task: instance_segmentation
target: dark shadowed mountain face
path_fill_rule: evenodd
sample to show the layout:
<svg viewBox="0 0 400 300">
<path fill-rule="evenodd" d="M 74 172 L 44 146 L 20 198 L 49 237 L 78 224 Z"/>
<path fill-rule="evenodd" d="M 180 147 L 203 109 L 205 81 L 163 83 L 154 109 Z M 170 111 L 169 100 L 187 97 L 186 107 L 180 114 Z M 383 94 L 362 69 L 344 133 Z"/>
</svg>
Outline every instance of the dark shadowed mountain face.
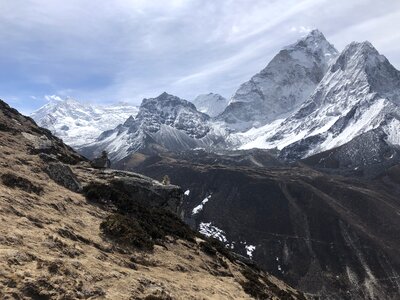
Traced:
<svg viewBox="0 0 400 300">
<path fill-rule="evenodd" d="M 218 238 L 235 251 L 253 258 L 265 269 L 311 295 L 319 296 L 323 299 L 393 299 L 399 294 L 400 248 L 400 202 L 396 186 L 399 179 L 399 166 L 394 166 L 390 172 L 373 181 L 367 181 L 324 174 L 305 166 L 282 166 L 265 153 L 255 160 L 254 153 L 227 154 L 220 159 L 215 154 L 197 153 L 152 157 L 136 154 L 125 160 L 120 167 L 137 170 L 155 178 L 162 178 L 166 173 L 173 183 L 180 185 L 186 193 L 184 207 L 186 221 L 200 231 Z"/>
</svg>

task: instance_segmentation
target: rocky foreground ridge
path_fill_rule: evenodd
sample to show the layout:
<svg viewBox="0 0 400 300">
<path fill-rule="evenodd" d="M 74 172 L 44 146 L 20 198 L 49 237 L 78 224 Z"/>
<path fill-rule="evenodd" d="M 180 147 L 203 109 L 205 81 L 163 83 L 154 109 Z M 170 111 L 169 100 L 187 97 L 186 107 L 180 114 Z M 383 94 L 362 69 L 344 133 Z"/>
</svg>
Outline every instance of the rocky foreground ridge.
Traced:
<svg viewBox="0 0 400 300">
<path fill-rule="evenodd" d="M 95 169 L 85 160 L 48 131 L 39 127 L 29 118 L 23 116 L 3 102 L 0 102 L 0 230 L 0 298 L 5 299 L 212 299 L 306 299 L 303 295 L 272 276 L 261 271 L 250 261 L 231 253 L 218 243 L 190 230 L 178 216 L 181 211 L 183 193 L 178 186 L 164 185 L 147 177 L 129 172 Z"/>
</svg>

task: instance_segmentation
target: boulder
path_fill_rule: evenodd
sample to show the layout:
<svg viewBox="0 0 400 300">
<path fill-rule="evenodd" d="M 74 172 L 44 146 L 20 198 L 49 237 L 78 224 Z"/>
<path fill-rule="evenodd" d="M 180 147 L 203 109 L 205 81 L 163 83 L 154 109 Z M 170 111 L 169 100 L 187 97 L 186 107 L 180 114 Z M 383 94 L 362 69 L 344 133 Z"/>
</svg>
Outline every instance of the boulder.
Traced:
<svg viewBox="0 0 400 300">
<path fill-rule="evenodd" d="M 70 190 L 75 192 L 79 192 L 82 188 L 81 184 L 76 176 L 72 171 L 70 167 L 61 163 L 50 163 L 47 167 L 45 171 L 49 176 L 52 179 L 57 183 L 62 186 L 69 189 Z"/>
</svg>

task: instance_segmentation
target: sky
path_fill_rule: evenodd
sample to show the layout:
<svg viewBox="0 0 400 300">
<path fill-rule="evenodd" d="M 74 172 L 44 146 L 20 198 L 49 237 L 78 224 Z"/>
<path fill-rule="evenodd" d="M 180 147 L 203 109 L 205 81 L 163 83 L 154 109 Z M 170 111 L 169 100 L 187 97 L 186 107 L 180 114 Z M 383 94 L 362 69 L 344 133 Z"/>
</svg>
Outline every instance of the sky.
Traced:
<svg viewBox="0 0 400 300">
<path fill-rule="evenodd" d="M 53 95 L 63 98 L 70 97 L 92 104 L 108 104 L 121 101 L 139 105 L 143 97 L 154 97 L 165 91 L 190 101 L 200 94 L 214 92 L 230 98 L 238 87 L 265 66 L 281 48 L 294 42 L 303 36 L 311 29 L 318 28 L 339 51 L 351 42 L 368 40 L 400 70 L 400 0 L 392 0 L 217 0 L 115 0 L 111 1 L 81 0 L 0 0 L 0 98 L 27 114 L 40 107 Z"/>
</svg>

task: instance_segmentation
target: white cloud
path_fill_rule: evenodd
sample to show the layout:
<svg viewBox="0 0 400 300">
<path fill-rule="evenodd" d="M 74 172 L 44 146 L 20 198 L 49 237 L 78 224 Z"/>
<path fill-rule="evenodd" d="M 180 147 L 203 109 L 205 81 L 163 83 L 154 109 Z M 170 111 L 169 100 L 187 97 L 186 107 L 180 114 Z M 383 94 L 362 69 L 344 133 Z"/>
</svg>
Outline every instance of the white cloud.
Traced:
<svg viewBox="0 0 400 300">
<path fill-rule="evenodd" d="M 299 27 L 293 26 L 291 29 L 292 32 L 297 32 L 305 35 L 311 31 L 312 31 L 313 28 L 312 28 L 308 26 L 297 26 Z"/>
<path fill-rule="evenodd" d="M 46 101 L 50 102 L 51 101 L 63 101 L 63 100 L 60 96 L 56 95 L 45 95 L 44 97 Z"/>
</svg>

